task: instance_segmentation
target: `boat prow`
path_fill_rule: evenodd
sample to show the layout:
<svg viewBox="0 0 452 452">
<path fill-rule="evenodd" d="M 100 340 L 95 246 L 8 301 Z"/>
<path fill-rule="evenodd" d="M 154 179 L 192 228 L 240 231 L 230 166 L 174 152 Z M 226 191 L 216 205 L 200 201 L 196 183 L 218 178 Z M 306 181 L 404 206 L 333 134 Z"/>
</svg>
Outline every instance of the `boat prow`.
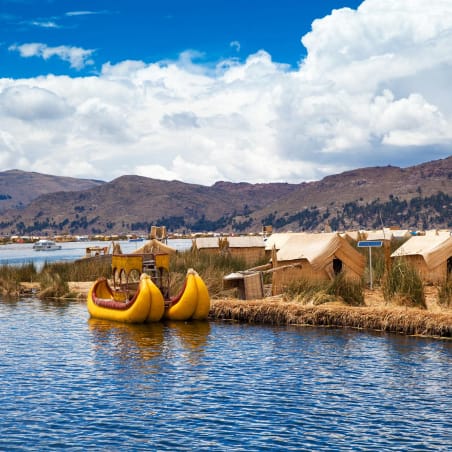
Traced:
<svg viewBox="0 0 452 452">
<path fill-rule="evenodd" d="M 124 322 L 133 323 L 139 323 L 147 321 L 158 321 L 162 318 L 164 310 L 164 303 L 163 296 L 147 274 L 142 273 L 137 290 L 131 299 L 125 298 L 123 291 L 112 289 L 109 284 L 106 278 L 99 278 L 90 289 L 87 298 L 87 305 L 89 314 L 94 318 Z"/>
<path fill-rule="evenodd" d="M 164 318 L 170 320 L 203 320 L 207 319 L 210 309 L 210 298 L 207 287 L 202 279 L 195 270 L 189 269 L 183 286 L 178 296 L 170 300 L 168 304 L 165 308 Z"/>
</svg>

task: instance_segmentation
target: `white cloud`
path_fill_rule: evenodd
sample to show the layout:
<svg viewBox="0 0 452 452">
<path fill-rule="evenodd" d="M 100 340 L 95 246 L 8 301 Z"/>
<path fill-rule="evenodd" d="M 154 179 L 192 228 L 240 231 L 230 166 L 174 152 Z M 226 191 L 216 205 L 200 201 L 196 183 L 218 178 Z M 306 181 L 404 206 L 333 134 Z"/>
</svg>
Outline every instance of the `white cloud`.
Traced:
<svg viewBox="0 0 452 452">
<path fill-rule="evenodd" d="M 0 111 L 6 116 L 19 119 L 25 121 L 41 121 L 61 119 L 71 114 L 71 110 L 65 100 L 56 95 L 51 91 L 37 87 L 16 84 L 5 89 L 0 92 Z"/>
<path fill-rule="evenodd" d="M 235 49 L 238 53 L 240 51 L 241 45 L 239 41 L 235 40 L 233 41 L 231 41 L 229 45 L 230 45 L 230 47 Z"/>
<path fill-rule="evenodd" d="M 46 28 L 60 28 L 60 26 L 53 21 L 32 21 L 31 24 L 32 25 L 37 27 Z"/>
<path fill-rule="evenodd" d="M 96 11 L 88 10 L 79 10 L 75 11 L 70 11 L 65 13 L 65 15 L 69 17 L 80 16 L 93 15 L 97 15 L 114 14 L 114 12 L 113 11 L 105 10 Z"/>
<path fill-rule="evenodd" d="M 452 93 L 449 86 L 452 63 L 452 3 L 448 0 L 365 0 L 357 10 L 344 8 L 314 22 L 311 31 L 301 39 L 307 50 L 307 56 L 295 70 L 276 62 L 264 50 L 250 56 L 243 62 L 232 60 L 220 62 L 215 69 L 201 63 L 203 56 L 192 51 L 184 52 L 177 61 L 164 61 L 150 64 L 140 61 L 124 61 L 117 64 L 105 63 L 99 76 L 73 78 L 52 75 L 23 80 L 0 79 L 0 162 L 5 169 L 27 162 L 25 169 L 57 174 L 110 180 L 124 174 L 137 174 L 160 179 L 177 179 L 192 183 L 211 184 L 218 180 L 260 182 L 281 181 L 296 182 L 315 179 L 347 169 L 373 165 L 407 165 L 450 155 L 452 144 Z M 61 57 L 77 68 L 87 64 L 93 51 L 63 47 L 49 48 L 41 43 L 12 47 L 24 56 Z"/>
<path fill-rule="evenodd" d="M 70 17 L 74 16 L 91 15 L 100 14 L 97 12 L 86 10 L 81 10 L 79 11 L 72 11 L 65 13 L 65 15 Z"/>
<path fill-rule="evenodd" d="M 88 65 L 94 64 L 91 56 L 95 51 L 91 49 L 85 49 L 78 47 L 64 46 L 50 47 L 42 43 L 27 43 L 20 45 L 13 45 L 9 47 L 9 51 L 18 51 L 21 56 L 26 58 L 31 57 L 40 57 L 46 60 L 55 56 L 65 61 L 69 62 L 71 67 L 79 70 Z"/>
</svg>

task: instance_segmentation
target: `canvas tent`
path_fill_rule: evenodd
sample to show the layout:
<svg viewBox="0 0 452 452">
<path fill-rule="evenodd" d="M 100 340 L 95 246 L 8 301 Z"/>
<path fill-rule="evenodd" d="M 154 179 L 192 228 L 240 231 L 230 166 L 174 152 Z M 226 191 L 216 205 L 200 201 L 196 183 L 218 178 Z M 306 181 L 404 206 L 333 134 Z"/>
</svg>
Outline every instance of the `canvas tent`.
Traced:
<svg viewBox="0 0 452 452">
<path fill-rule="evenodd" d="M 391 258 L 396 259 L 402 258 L 408 263 L 418 270 L 423 280 L 429 283 L 441 283 L 452 273 L 452 237 L 450 232 L 436 232 L 423 235 L 413 236 L 395 251 L 391 254 Z"/>
<path fill-rule="evenodd" d="M 274 268 L 285 267 L 282 271 L 273 271 L 273 294 L 281 293 L 287 285 L 296 280 L 329 280 L 334 278 L 336 274 L 342 273 L 351 280 L 360 280 L 363 276 L 365 265 L 365 257 L 337 233 L 329 233 L 309 234 L 303 233 L 290 235 L 278 251 L 274 248 L 272 261 Z"/>
</svg>

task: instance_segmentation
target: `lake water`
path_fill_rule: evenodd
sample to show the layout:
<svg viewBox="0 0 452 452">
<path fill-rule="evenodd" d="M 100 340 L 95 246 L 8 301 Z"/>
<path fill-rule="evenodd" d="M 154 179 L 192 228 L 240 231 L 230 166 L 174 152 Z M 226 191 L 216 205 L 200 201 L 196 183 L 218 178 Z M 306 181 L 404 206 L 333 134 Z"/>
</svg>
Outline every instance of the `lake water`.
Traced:
<svg viewBox="0 0 452 452">
<path fill-rule="evenodd" d="M 87 247 L 99 246 L 104 247 L 109 247 L 112 242 L 104 241 L 82 241 L 78 242 L 67 242 L 61 243 L 62 249 L 53 251 L 34 251 L 32 248 L 33 244 L 29 243 L 18 244 L 18 243 L 3 245 L 0 246 L 0 265 L 18 265 L 33 262 L 38 270 L 43 266 L 45 262 L 68 261 L 72 261 L 83 258 Z M 142 247 L 147 241 L 116 241 L 120 246 L 123 253 L 130 253 Z M 182 251 L 190 248 L 192 243 L 190 239 L 169 239 L 167 244 L 176 249 Z"/>
<path fill-rule="evenodd" d="M 213 322 L 188 323 L 178 322 L 141 325 L 127 325 L 89 319 L 85 303 L 73 301 L 45 301 L 25 299 L 0 300 L 0 450 L 91 450 L 114 451 L 132 450 L 169 451 L 346 451 L 355 450 L 378 451 L 452 451 L 451 425 L 452 405 L 452 342 L 429 339 L 321 328 L 256 326 Z"/>
</svg>

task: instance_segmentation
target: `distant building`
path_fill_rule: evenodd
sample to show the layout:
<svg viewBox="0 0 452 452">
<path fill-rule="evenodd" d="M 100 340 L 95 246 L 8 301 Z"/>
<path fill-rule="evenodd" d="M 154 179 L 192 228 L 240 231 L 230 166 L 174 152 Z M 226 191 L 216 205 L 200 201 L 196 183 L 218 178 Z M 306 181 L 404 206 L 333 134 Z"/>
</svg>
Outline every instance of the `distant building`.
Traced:
<svg viewBox="0 0 452 452">
<path fill-rule="evenodd" d="M 214 254 L 221 254 L 230 256 L 239 259 L 243 259 L 245 265 L 252 265 L 265 257 L 265 242 L 263 236 L 230 236 L 226 237 L 201 237 L 193 239 L 191 248 L 193 252 L 200 252 Z"/>
</svg>

